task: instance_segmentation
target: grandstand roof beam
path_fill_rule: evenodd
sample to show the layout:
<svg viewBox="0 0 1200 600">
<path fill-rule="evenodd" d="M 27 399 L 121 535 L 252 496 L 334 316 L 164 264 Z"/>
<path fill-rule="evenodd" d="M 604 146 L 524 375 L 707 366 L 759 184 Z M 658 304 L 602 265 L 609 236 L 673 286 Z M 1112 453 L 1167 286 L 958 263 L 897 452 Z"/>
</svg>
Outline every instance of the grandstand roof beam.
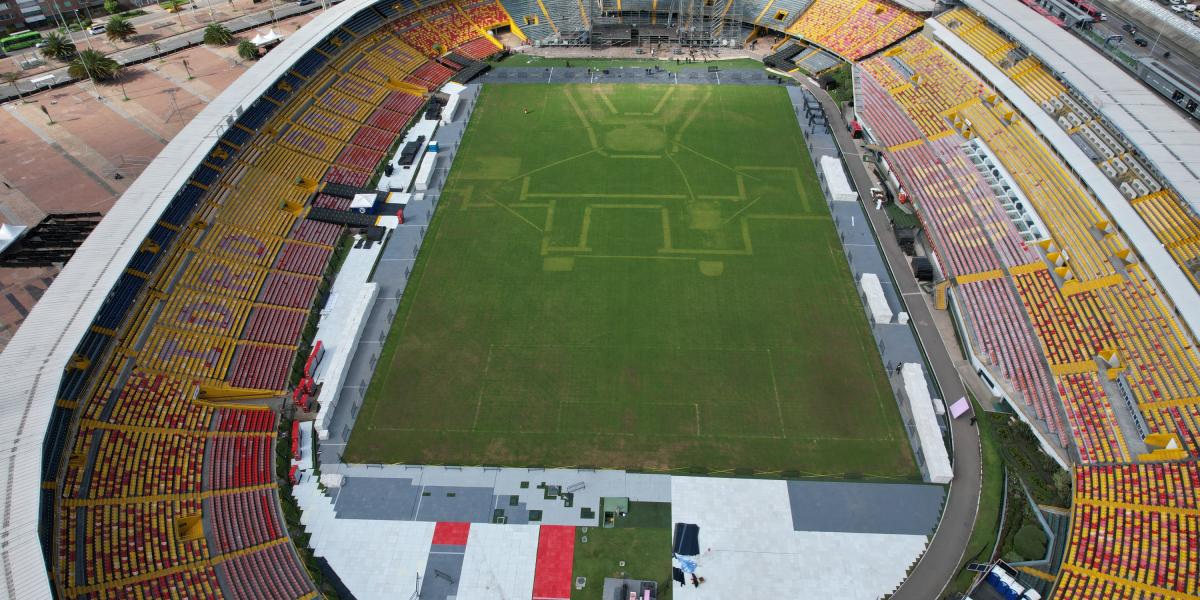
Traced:
<svg viewBox="0 0 1200 600">
<path fill-rule="evenodd" d="M 1200 214 L 1200 169 L 1194 158 L 1200 147 L 1200 133 L 1195 122 L 1183 116 L 1168 102 L 1078 37 L 1054 24 L 1017 0 L 965 0 L 966 4 L 1019 43 L 1084 97 L 1146 157 L 1195 211 Z"/>
</svg>

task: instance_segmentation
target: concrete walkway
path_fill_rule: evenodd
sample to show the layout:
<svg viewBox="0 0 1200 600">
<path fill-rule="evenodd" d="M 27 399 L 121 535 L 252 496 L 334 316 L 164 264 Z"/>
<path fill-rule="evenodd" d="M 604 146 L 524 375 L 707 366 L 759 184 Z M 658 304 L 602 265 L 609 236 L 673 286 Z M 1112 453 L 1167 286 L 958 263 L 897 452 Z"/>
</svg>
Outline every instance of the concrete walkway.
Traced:
<svg viewBox="0 0 1200 600">
<path fill-rule="evenodd" d="M 939 527 L 926 552 L 904 583 L 892 596 L 893 600 L 928 600 L 940 597 L 947 584 L 957 573 L 974 526 L 982 483 L 982 464 L 978 430 L 965 419 L 951 420 L 954 478 Z M 890 226 L 884 211 L 865 210 L 908 311 L 941 391 L 948 404 L 965 395 L 966 390 L 934 319 L 912 274 L 907 259 L 890 233 Z M 847 125 L 840 111 L 829 95 L 807 79 L 799 78 L 801 84 L 819 99 L 864 207 L 871 201 L 867 195 L 873 183 L 862 160 L 862 148 L 850 136 Z"/>
<path fill-rule="evenodd" d="M 122 65 L 137 64 L 199 44 L 203 42 L 204 29 L 201 28 L 149 43 L 114 52 L 107 55 Z M 18 98 L 17 89 L 22 94 L 29 94 L 42 90 L 67 84 L 77 80 L 69 76 L 66 64 L 58 68 L 42 72 L 20 79 L 15 85 L 6 83 L 0 84 L 0 103 Z M 233 34 L 260 27 L 293 16 L 321 8 L 320 2 L 302 6 L 294 2 L 279 4 L 274 10 L 274 17 L 269 10 L 239 16 L 222 22 Z M 44 81 L 38 85 L 32 84 L 33 79 L 40 79 L 52 75 L 52 80 Z M 86 44 L 77 42 L 77 46 L 80 50 L 87 49 Z"/>
</svg>

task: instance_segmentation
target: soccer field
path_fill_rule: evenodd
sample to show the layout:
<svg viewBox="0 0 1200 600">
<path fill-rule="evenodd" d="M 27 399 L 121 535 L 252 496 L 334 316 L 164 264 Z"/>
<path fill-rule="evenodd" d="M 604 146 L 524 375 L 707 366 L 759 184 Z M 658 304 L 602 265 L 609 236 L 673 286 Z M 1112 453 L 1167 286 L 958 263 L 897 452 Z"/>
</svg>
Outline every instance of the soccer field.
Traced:
<svg viewBox="0 0 1200 600">
<path fill-rule="evenodd" d="M 763 86 L 621 85 L 515 85 L 488 85 L 477 104 L 343 457 L 348 462 L 698 470 L 789 475 L 840 474 L 917 477 L 917 471 L 870 331 L 785 89 Z"/>
</svg>

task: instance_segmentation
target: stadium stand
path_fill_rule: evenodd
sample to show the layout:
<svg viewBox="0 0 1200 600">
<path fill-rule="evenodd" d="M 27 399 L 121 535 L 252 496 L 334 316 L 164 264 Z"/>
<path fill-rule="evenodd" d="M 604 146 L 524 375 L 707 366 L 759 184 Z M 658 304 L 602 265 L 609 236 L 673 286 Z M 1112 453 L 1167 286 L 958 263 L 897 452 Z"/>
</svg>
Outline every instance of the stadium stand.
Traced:
<svg viewBox="0 0 1200 600">
<path fill-rule="evenodd" d="M 501 0 L 502 6 L 507 14 L 511 15 L 514 31 L 519 31 L 523 37 L 533 40 L 540 40 L 552 37 L 557 31 L 549 17 L 542 9 L 536 0 Z"/>
<path fill-rule="evenodd" d="M 1200 590 L 1200 512 L 1196 508 L 1196 499 L 1200 497 L 1200 477 L 1195 460 L 1179 462 L 1126 465 L 1092 465 L 1076 467 L 1071 536 L 1054 597 L 1067 600 L 1101 598 L 1166 598 L 1195 597 Z"/>
<path fill-rule="evenodd" d="M 456 48 L 455 52 L 477 60 L 483 60 L 503 50 L 490 40 L 485 38 L 480 38 L 465 43 Z"/>
<path fill-rule="evenodd" d="M 811 4 L 811 0 L 748 0 L 747 5 L 747 14 L 754 15 L 754 24 L 780 31 L 785 31 L 787 27 L 796 21 Z"/>
<path fill-rule="evenodd" d="M 850 60 L 858 60 L 892 44 L 915 31 L 921 24 L 921 18 L 906 9 L 885 0 L 862 0 L 855 2 L 845 2 L 838 0 L 816 0 L 787 31 L 816 43 Z"/>
<path fill-rule="evenodd" d="M 1001 69 L 1048 113 L 1055 117 L 1059 125 L 1087 148 L 1092 159 L 1115 183 L 1196 287 L 1200 290 L 1200 216 L 1184 204 L 1173 190 L 1163 187 L 1161 180 L 1104 122 L 1086 100 L 1078 97 L 1039 61 L 968 9 L 960 7 L 943 13 L 937 19 Z"/>
<path fill-rule="evenodd" d="M 315 306 L 342 228 L 304 219 L 309 206 L 340 205 L 342 198 L 318 193 L 322 181 L 362 186 L 369 180 L 392 142 L 424 106 L 424 94 L 451 77 L 459 65 L 424 56 L 437 45 L 464 46 L 479 55 L 497 47 L 480 30 L 507 20 L 507 13 L 494 2 L 477 2 L 464 7 L 449 2 L 400 16 L 392 7 L 362 10 L 297 59 L 227 130 L 165 211 L 105 303 L 77 351 L 75 374 L 65 378 L 45 460 L 51 477 L 61 463 L 64 484 L 48 498 L 57 551 L 51 562 L 61 596 L 308 598 L 317 595 L 282 525 L 274 468 L 277 416 L 263 406 L 221 404 L 219 398 L 254 398 L 285 394 L 305 324 Z M 76 411 L 81 417 L 76 433 L 68 437 L 67 425 Z M 372 35 L 385 27 L 399 35 Z"/>
<path fill-rule="evenodd" d="M 1049 432 L 1057 432 L 1065 446 L 1067 430 L 1084 463 L 1133 460 L 1127 440 L 1161 433 L 1177 437 L 1186 453 L 1195 455 L 1200 374 L 1193 343 L 1142 266 L 1121 261 L 1129 247 L 1088 190 L 1023 118 L 952 56 L 924 36 L 916 36 L 858 65 L 860 115 L 883 146 L 886 162 L 914 203 L 944 274 L 954 279 L 975 342 L 1023 397 Z M 996 210 L 994 187 L 972 179 L 960 152 L 966 142 L 988 148 L 1004 168 L 1006 180 L 1020 189 L 1048 230 L 1035 237 L 1011 228 L 1012 217 Z M 1159 214 L 1179 205 L 1167 193 L 1146 199 L 1142 214 Z M 1011 52 L 1014 48 L 980 38 L 978 45 L 992 56 Z M 1126 411 L 1135 431 L 1122 431 L 1119 412 Z M 963 18 L 960 33 L 979 30 L 979 23 Z M 1177 216 L 1159 218 L 1178 227 L 1188 223 Z M 1027 60 L 1022 72 L 1042 67 Z"/>
</svg>

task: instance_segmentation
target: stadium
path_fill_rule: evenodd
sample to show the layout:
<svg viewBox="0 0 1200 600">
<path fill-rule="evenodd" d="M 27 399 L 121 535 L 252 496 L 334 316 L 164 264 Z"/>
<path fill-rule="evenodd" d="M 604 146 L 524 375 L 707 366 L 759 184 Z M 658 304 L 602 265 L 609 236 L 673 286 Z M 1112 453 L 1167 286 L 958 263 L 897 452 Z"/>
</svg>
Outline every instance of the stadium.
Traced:
<svg viewBox="0 0 1200 600">
<path fill-rule="evenodd" d="M 1200 179 L 1190 156 L 1197 147 L 1196 103 L 1105 53 L 1111 41 L 1089 31 L 1106 16 L 1087 3 L 1062 0 L 706 0 L 344 0 L 321 10 L 229 83 L 175 133 L 82 241 L 0 354 L 3 492 L 0 596 L 14 598 L 298 598 L 551 599 L 750 598 L 1200 599 Z M 44 238 L 0 223 L 0 256 L 33 251 Z"/>
</svg>

